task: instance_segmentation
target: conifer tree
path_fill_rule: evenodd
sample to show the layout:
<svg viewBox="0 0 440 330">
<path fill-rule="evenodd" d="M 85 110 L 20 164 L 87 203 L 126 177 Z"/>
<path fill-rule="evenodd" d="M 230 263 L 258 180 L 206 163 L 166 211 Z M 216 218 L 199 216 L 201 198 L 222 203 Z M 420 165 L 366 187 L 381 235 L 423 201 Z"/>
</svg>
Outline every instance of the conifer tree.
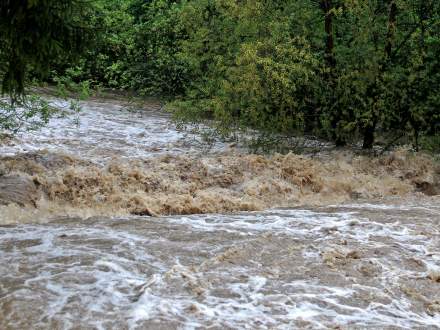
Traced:
<svg viewBox="0 0 440 330">
<path fill-rule="evenodd" d="M 0 40 L 1 44 L 0 55 L 0 77 L 2 81 L 2 92 L 8 94 L 13 98 L 23 95 L 28 72 L 31 70 L 33 74 L 46 76 L 54 59 L 62 56 L 71 57 L 80 53 L 84 46 L 87 38 L 87 17 L 92 8 L 91 1 L 83 0 L 0 0 Z"/>
</svg>

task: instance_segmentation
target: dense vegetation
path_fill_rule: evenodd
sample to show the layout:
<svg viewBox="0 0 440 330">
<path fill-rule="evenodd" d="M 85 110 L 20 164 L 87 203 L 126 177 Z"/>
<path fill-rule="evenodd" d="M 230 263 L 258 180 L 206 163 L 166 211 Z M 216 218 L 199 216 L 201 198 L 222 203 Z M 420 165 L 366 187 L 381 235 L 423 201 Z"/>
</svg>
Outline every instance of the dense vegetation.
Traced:
<svg viewBox="0 0 440 330">
<path fill-rule="evenodd" d="M 94 13 L 85 0 L 1 0 L 0 5 L 0 74 L 2 95 L 7 94 L 9 98 L 0 99 L 0 129 L 15 132 L 24 126 L 28 129 L 37 128 L 47 123 L 53 111 L 45 100 L 37 96 L 25 93 L 25 83 L 34 78 L 40 80 L 50 77 L 50 68 L 58 62 L 68 63 L 77 60 L 88 45 L 91 40 L 91 26 L 87 26 L 87 21 Z"/>
<path fill-rule="evenodd" d="M 135 91 L 141 94 L 161 96 L 169 100 L 169 107 L 180 122 L 196 124 L 208 121 L 215 132 L 223 136 L 250 130 L 257 136 L 274 141 L 305 135 L 332 141 L 338 145 L 359 144 L 368 150 L 376 143 L 390 144 L 411 142 L 417 150 L 421 146 L 433 149 L 440 147 L 440 2 L 435 0 L 199 0 L 168 1 L 164 0 L 89 0 L 86 14 L 80 0 L 23 0 L 19 1 L 3 1 L 6 5 L 27 3 L 26 16 L 19 15 L 15 20 L 24 19 L 39 27 L 43 33 L 34 34 L 25 26 L 17 30 L 3 4 L 0 8 L 2 47 L 0 55 L 4 91 L 22 91 L 21 82 L 47 70 L 49 64 L 53 71 L 44 79 L 60 84 L 80 83 L 93 87 L 101 86 Z M 81 53 L 78 46 L 88 44 L 78 38 L 78 29 L 94 31 L 93 46 L 87 47 L 75 61 L 69 55 Z M 56 49 L 69 49 L 67 55 Z M 46 16 L 52 17 L 51 21 L 42 20 Z M 32 48 L 38 52 L 25 53 Z M 60 11 L 52 11 L 53 5 Z"/>
</svg>

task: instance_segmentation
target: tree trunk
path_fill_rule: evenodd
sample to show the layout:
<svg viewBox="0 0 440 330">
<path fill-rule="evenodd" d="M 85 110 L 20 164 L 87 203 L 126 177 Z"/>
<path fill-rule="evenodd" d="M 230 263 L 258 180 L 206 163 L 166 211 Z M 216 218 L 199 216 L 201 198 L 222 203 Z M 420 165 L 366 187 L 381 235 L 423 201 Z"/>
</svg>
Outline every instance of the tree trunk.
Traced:
<svg viewBox="0 0 440 330">
<path fill-rule="evenodd" d="M 376 80 L 372 89 L 375 100 L 374 102 L 372 116 L 372 122 L 364 128 L 363 149 L 370 149 L 373 147 L 375 140 L 375 132 L 378 120 L 378 116 L 377 109 L 375 109 L 375 104 L 377 104 L 377 99 L 379 96 L 378 88 L 380 88 L 380 84 L 383 80 L 383 73 L 386 69 L 391 59 L 392 51 L 393 43 L 394 45 L 398 9 L 395 0 L 390 0 L 388 18 L 387 29 L 387 33 L 384 54 L 384 59 L 380 67 L 380 70 L 378 78 L 379 81 Z"/>
<path fill-rule="evenodd" d="M 397 20 L 397 6 L 395 2 L 395 0 L 391 0 L 388 18 L 387 38 L 386 42 L 385 51 L 386 60 L 389 60 L 391 57 L 393 44 L 394 44 L 395 35 Z"/>
<path fill-rule="evenodd" d="M 372 149 L 375 139 L 375 132 L 376 124 L 374 121 L 372 124 L 367 126 L 364 131 L 363 145 L 362 148 L 365 149 Z"/>
<path fill-rule="evenodd" d="M 328 67 L 331 71 L 330 72 L 334 69 L 336 65 L 336 61 L 334 55 L 334 48 L 333 25 L 333 19 L 334 15 L 332 11 L 334 7 L 332 0 L 321 0 L 320 6 L 323 11 L 325 16 L 324 25 L 326 35 L 325 50 L 325 59 Z"/>
<path fill-rule="evenodd" d="M 333 23 L 334 15 L 333 10 L 335 5 L 333 0 L 320 0 L 320 8 L 322 9 L 324 16 L 324 29 L 326 37 L 325 42 L 324 57 L 328 71 L 325 75 L 326 79 L 331 91 L 335 90 L 334 89 L 335 83 L 335 75 L 336 61 L 334 53 L 334 38 Z M 332 132 L 332 137 L 335 142 L 336 146 L 342 146 L 346 145 L 346 141 L 343 137 L 339 135 L 337 131 L 338 125 L 341 119 L 339 109 L 336 109 L 335 113 L 332 114 L 331 122 Z"/>
</svg>

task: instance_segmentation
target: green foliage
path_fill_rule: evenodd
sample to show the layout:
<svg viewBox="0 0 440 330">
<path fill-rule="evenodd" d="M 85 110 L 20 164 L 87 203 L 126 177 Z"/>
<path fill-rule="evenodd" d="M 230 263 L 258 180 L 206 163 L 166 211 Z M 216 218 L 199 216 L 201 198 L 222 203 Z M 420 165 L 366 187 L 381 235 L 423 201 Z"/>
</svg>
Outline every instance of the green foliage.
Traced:
<svg viewBox="0 0 440 330">
<path fill-rule="evenodd" d="M 179 120 L 195 123 L 207 118 L 220 134 L 226 135 L 245 128 L 252 128 L 262 135 L 289 136 L 310 134 L 342 144 L 362 142 L 365 148 L 371 148 L 378 134 L 384 139 L 396 142 L 401 135 L 411 138 L 417 150 L 422 136 L 438 135 L 440 119 L 438 90 L 440 86 L 439 73 L 439 31 L 440 11 L 438 2 L 417 0 L 405 1 L 303 1 L 299 0 L 269 1 L 204 0 L 185 4 L 180 15 L 188 35 L 182 42 L 180 56 L 189 65 L 191 81 L 182 100 L 172 103 L 170 107 Z"/>
<path fill-rule="evenodd" d="M 102 0 L 94 0 L 93 7 L 89 22 L 91 28 L 95 33 L 93 47 L 88 48 L 79 61 L 70 62 L 60 58 L 54 67 L 51 76 L 52 80 L 58 84 L 60 81 L 64 81 L 67 87 L 74 87 L 77 82 L 88 81 L 91 86 L 96 86 L 100 85 L 108 87 L 122 89 L 131 87 L 131 78 L 128 72 L 130 67 L 128 59 L 130 59 L 133 48 L 134 31 L 133 30 L 133 17 L 127 12 L 129 3 L 127 1 L 115 0 L 106 1 Z"/>
<path fill-rule="evenodd" d="M 20 90 L 20 85 L 10 85 L 27 69 L 37 72 L 53 68 L 51 79 L 63 93 L 73 90 L 85 97 L 96 87 L 132 90 L 144 95 L 155 95 L 172 99 L 169 105 L 180 125 L 208 124 L 213 133 L 229 139 L 250 134 L 265 148 L 272 144 L 287 145 L 281 141 L 297 141 L 301 137 L 313 135 L 319 139 L 332 141 L 337 145 L 353 144 L 371 148 L 378 140 L 384 145 L 401 141 L 411 141 L 415 149 L 422 148 L 434 149 L 440 129 L 440 2 L 433 0 L 370 0 L 366 1 L 318 0 L 107 0 L 91 0 L 86 14 L 88 26 L 93 29 L 95 42 L 77 61 L 69 60 L 61 50 L 67 47 L 81 44 L 75 33 L 85 25 L 81 0 L 58 1 L 55 12 L 48 13 L 46 7 L 53 5 L 51 0 L 23 1 L 13 2 L 28 5 L 35 10 L 25 10 L 24 18 L 17 14 L 20 29 L 8 27 L 11 19 L 3 17 L 1 23 L 7 33 L 0 33 L 0 38 L 7 40 L 0 52 L 0 58 L 7 59 L 0 72 L 5 72 L 5 90 Z M 18 48 L 17 64 L 11 44 L 22 35 L 30 36 Z M 31 31 L 37 21 L 43 26 L 41 31 L 49 31 L 49 38 L 41 38 Z M 49 15 L 50 23 L 58 29 L 58 34 L 39 21 Z M 30 41 L 39 48 L 34 57 L 27 50 Z M 47 57 L 54 59 L 47 63 L 40 63 Z M 7 72 L 16 66 L 18 74 Z M 7 6 L 12 6 L 12 1 L 6 1 Z"/>
<path fill-rule="evenodd" d="M 90 31 L 87 22 L 93 8 L 88 1 L 78 0 L 67 0 L 63 1 L 51 0 L 5 0 L 0 2 L 0 78 L 2 82 L 2 95 L 7 94 L 7 97 L 0 100 L 0 130 L 15 133 L 22 129 L 32 130 L 43 126 L 56 112 L 46 101 L 36 95 L 28 95 L 25 91 L 25 84 L 33 78 L 40 78 L 48 75 L 51 67 L 58 61 L 67 61 L 79 56 L 91 39 Z"/>
<path fill-rule="evenodd" d="M 307 100 L 314 94 L 311 86 L 319 64 L 311 49 L 310 44 L 304 37 L 298 37 L 291 31 L 292 15 L 292 7 L 280 7 L 278 2 L 260 1 L 206 1 L 190 2 L 183 8 L 181 16 L 189 37 L 182 41 L 182 50 L 179 55 L 188 64 L 191 80 L 183 101 L 176 102 L 171 105 L 179 119 L 184 120 L 191 118 L 193 122 L 204 118 L 213 119 L 218 132 L 224 136 L 238 129 L 253 128 L 264 134 L 270 133 L 281 134 L 293 133 L 304 127 L 307 114 Z"/>
<path fill-rule="evenodd" d="M 436 133 L 438 134 L 430 135 L 426 135 L 421 137 L 420 140 L 420 147 L 423 149 L 433 153 L 440 154 L 440 133 Z"/>
<path fill-rule="evenodd" d="M 55 110 L 49 106 L 48 102 L 36 95 L 28 95 L 13 102 L 11 102 L 0 100 L 0 131 L 7 131 L 11 133 L 15 133 L 23 129 L 30 130 L 35 130 L 46 124 L 55 112 Z"/>
<path fill-rule="evenodd" d="M 85 44 L 87 37 L 87 29 L 86 24 L 90 5 L 83 0 L 67 0 L 63 1 L 53 0 L 2 0 L 0 4 L 0 41 L 2 45 L 0 53 L 0 75 L 2 79 L 2 91 L 14 97 L 23 94 L 28 71 L 31 70 L 33 74 L 47 75 L 53 59 L 62 57 L 65 59 L 79 53 Z"/>
<path fill-rule="evenodd" d="M 161 0 L 150 1 L 138 0 L 112 0 L 108 1 L 100 0 L 95 0 L 95 9 L 90 23 L 95 31 L 97 40 L 93 49 L 89 49 L 79 62 L 72 65 L 63 61 L 58 64 L 52 75 L 52 80 L 57 83 L 61 80 L 71 87 L 82 81 L 88 81 L 92 87 L 98 86 L 116 89 L 128 89 L 135 90 L 139 93 L 149 95 L 174 96 L 183 93 L 186 76 L 186 66 L 176 55 L 180 49 L 178 41 L 184 38 L 184 31 L 180 24 L 179 14 L 182 5 L 173 1 Z"/>
<path fill-rule="evenodd" d="M 180 2 L 165 0 L 144 1 L 140 0 L 134 0 L 130 7 L 130 11 L 134 17 L 135 25 L 135 35 L 133 56 L 129 73 L 132 79 L 132 87 L 144 94 L 150 95 L 173 96 L 179 95 L 183 93 L 187 80 L 187 67 L 185 62 L 177 56 L 180 49 L 179 41 L 185 39 L 186 35 L 180 16 L 182 8 L 185 4 L 185 1 Z"/>
</svg>

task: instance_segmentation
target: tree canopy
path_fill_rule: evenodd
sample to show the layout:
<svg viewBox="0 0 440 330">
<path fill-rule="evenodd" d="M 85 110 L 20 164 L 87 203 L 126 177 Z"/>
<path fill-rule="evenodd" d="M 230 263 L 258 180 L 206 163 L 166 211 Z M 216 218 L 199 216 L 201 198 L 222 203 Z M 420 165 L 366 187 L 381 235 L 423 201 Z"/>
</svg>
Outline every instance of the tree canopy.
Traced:
<svg viewBox="0 0 440 330">
<path fill-rule="evenodd" d="M 440 148 L 440 2 L 433 0 L 369 0 L 355 1 L 327 0 L 180 0 L 63 0 L 8 0 L 1 3 L 0 37 L 3 45 L 1 53 L 4 92 L 21 93 L 27 72 L 41 76 L 52 70 L 46 81 L 76 83 L 85 82 L 89 85 L 136 91 L 141 94 L 160 96 L 170 101 L 168 107 L 180 123 L 208 123 L 215 133 L 225 137 L 240 131 L 252 130 L 252 134 L 278 141 L 284 138 L 308 135 L 333 142 L 337 145 L 359 144 L 368 150 L 376 144 L 413 143 L 414 147 L 424 146 Z M 94 31 L 94 47 L 86 47 L 88 36 L 84 32 L 90 29 Z"/>
<path fill-rule="evenodd" d="M 48 75 L 52 63 L 61 57 L 67 61 L 73 56 L 78 54 L 86 46 L 87 34 L 87 17 L 90 12 L 91 1 L 83 0 L 1 0 L 0 5 L 0 40 L 1 44 L 0 57 L 0 74 L 2 78 L 2 92 L 14 96 L 23 94 L 25 82 L 29 73 L 40 76 Z"/>
</svg>

